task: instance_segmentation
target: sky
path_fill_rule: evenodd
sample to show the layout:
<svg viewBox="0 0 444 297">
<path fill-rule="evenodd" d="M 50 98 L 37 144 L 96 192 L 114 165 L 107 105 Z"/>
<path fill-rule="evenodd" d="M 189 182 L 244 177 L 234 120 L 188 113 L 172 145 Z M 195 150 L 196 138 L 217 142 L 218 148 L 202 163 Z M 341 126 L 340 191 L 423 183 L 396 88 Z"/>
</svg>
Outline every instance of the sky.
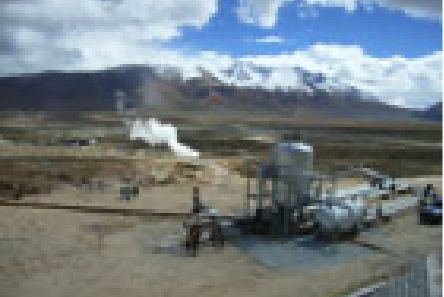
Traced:
<svg viewBox="0 0 444 297">
<path fill-rule="evenodd" d="M 125 64 L 141 64 L 179 67 L 186 78 L 199 75 L 199 67 L 204 68 L 223 81 L 235 84 L 268 88 L 302 88 L 300 74 L 294 72 L 295 68 L 326 75 L 325 88 L 345 88 L 351 86 L 388 104 L 419 108 L 423 108 L 442 100 L 442 0 L 161 0 L 0 0 L 0 75 L 4 76 L 52 70 L 98 70 Z M 223 71 L 231 67 L 237 67 L 250 74 L 247 80 L 224 76 Z M 270 69 L 270 74 L 265 78 L 257 73 L 258 66 Z"/>
</svg>

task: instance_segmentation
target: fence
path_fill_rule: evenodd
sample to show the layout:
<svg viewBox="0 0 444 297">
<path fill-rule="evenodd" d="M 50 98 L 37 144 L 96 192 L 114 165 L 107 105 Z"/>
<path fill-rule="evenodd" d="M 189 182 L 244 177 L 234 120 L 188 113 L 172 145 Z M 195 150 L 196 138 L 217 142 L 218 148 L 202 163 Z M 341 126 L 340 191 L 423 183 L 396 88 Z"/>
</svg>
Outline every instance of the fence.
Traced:
<svg viewBox="0 0 444 297">
<path fill-rule="evenodd" d="M 425 258 L 415 261 L 409 268 L 408 272 L 362 289 L 348 296 L 350 297 L 437 297 L 441 296 L 441 290 L 442 286 L 441 281 L 441 265 L 442 257 L 435 254 L 431 254 Z"/>
</svg>

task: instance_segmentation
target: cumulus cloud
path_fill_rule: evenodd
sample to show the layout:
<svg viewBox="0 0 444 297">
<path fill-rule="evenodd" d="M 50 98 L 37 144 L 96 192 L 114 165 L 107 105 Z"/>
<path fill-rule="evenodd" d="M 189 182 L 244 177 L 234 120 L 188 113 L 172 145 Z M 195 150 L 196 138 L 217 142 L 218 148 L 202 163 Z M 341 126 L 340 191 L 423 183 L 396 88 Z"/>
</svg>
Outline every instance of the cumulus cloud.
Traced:
<svg viewBox="0 0 444 297">
<path fill-rule="evenodd" d="M 314 7 L 330 7 L 341 8 L 349 12 L 354 12 L 360 6 L 369 8 L 376 6 L 391 10 L 403 11 L 407 15 L 413 17 L 440 20 L 442 16 L 442 0 L 297 0 L 240 0 L 237 10 L 238 17 L 241 22 L 252 24 L 266 28 L 273 28 L 277 20 L 279 9 L 290 2 L 295 2 L 299 4 L 296 15 L 300 17 L 315 16 L 316 14 L 312 11 L 307 10 L 307 8 Z"/>
<path fill-rule="evenodd" d="M 437 52 L 417 58 L 408 58 L 397 56 L 379 58 L 366 54 L 360 46 L 349 45 L 316 44 L 306 49 L 286 54 L 250 56 L 237 58 L 212 52 L 202 52 L 191 55 L 184 55 L 180 51 L 168 50 L 157 50 L 155 56 L 169 66 L 181 69 L 185 79 L 200 76 L 202 68 L 223 82 L 240 86 L 259 87 L 269 89 L 281 88 L 286 89 L 303 89 L 307 87 L 301 75 L 303 72 L 322 75 L 325 81 L 318 85 L 326 89 L 345 90 L 353 87 L 365 94 L 388 104 L 416 108 L 423 108 L 440 101 L 442 97 L 442 52 Z M 156 63 L 154 58 L 151 63 Z"/>
<path fill-rule="evenodd" d="M 376 0 L 376 4 L 390 9 L 403 10 L 406 14 L 415 17 L 438 19 L 442 19 L 442 0 Z"/>
<path fill-rule="evenodd" d="M 303 0 L 302 3 L 309 6 L 333 7 L 335 7 L 342 8 L 349 12 L 355 11 L 359 3 L 357 2 L 361 0 Z"/>
<path fill-rule="evenodd" d="M 190 26 L 201 29 L 217 11 L 217 0 L 106 0 L 79 0 L 75 1 L 53 0 L 20 0 L 18 1 L 0 1 L 0 61 L 3 72 L 32 71 L 38 71 L 38 65 L 43 63 L 50 69 L 62 65 L 66 67 L 76 67 L 80 63 L 87 61 L 93 65 L 99 65 L 104 60 L 113 61 L 117 60 L 130 61 L 141 56 L 148 45 L 152 47 L 161 41 L 168 40 L 180 35 L 180 29 L 184 26 Z"/>
<path fill-rule="evenodd" d="M 258 65 L 276 68 L 273 81 L 283 87 L 291 87 L 300 79 L 288 73 L 288 69 L 296 66 L 315 73 L 323 73 L 326 78 L 326 86 L 339 89 L 349 86 L 352 86 L 363 92 L 375 97 L 389 104 L 402 105 L 412 107 L 423 107 L 441 100 L 442 70 L 442 53 L 438 52 L 418 58 L 412 59 L 396 56 L 385 58 L 378 58 L 368 55 L 358 46 L 352 46 L 317 44 L 306 50 L 296 51 L 290 54 L 269 56 L 257 56 L 244 59 L 253 62 Z M 279 69 L 286 69 L 286 71 L 279 71 Z"/>
<path fill-rule="evenodd" d="M 294 0 L 240 0 L 239 5 L 237 9 L 237 14 L 240 21 L 244 23 L 257 25 L 266 28 L 272 28 L 276 24 L 279 9 L 287 3 Z"/>
<path fill-rule="evenodd" d="M 371 6 L 373 5 L 392 10 L 397 10 L 402 11 L 408 15 L 414 17 L 436 19 L 441 19 L 442 13 L 442 0 L 302 0 L 305 4 L 310 6 L 333 7 L 343 8 L 348 11 L 351 12 L 355 11 L 359 5 L 366 6 Z"/>
<path fill-rule="evenodd" d="M 284 41 L 285 40 L 281 37 L 276 35 L 268 35 L 270 36 L 266 36 L 259 38 L 255 39 L 255 42 L 260 43 L 283 43 Z"/>
</svg>

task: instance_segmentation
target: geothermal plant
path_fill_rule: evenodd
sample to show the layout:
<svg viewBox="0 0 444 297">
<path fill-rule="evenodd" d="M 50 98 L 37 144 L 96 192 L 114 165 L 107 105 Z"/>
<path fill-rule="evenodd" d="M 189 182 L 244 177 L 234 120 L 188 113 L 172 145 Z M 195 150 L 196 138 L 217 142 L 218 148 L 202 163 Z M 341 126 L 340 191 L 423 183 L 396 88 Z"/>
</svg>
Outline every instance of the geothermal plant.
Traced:
<svg viewBox="0 0 444 297">
<path fill-rule="evenodd" d="M 255 176 L 250 176 L 246 186 L 244 208 L 241 214 L 232 216 L 220 215 L 218 210 L 201 204 L 198 187 L 194 190 L 192 216 L 184 224 L 186 231 L 186 246 L 195 253 L 205 234 L 209 234 L 207 239 L 218 245 L 234 234 L 263 236 L 271 238 L 283 238 L 305 234 L 315 235 L 318 239 L 332 241 L 356 237 L 361 231 L 367 228 L 377 227 L 378 223 L 386 223 L 398 214 L 417 205 L 421 201 L 431 196 L 422 190 L 368 168 L 354 167 L 328 175 L 315 172 L 313 168 L 314 150 L 311 145 L 299 142 L 284 142 L 276 144 L 270 153 L 268 161 L 257 165 Z M 360 176 L 364 182 L 351 188 L 338 187 L 335 180 L 344 176 Z"/>
</svg>

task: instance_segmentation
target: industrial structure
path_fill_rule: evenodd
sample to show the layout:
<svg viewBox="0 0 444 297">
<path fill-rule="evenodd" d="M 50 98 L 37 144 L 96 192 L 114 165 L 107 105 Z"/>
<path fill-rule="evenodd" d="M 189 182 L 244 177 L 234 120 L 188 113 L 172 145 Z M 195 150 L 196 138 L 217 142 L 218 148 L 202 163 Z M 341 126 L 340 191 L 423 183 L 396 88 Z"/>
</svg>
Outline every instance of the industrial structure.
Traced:
<svg viewBox="0 0 444 297">
<path fill-rule="evenodd" d="M 314 176 L 313 171 L 313 150 L 311 146 L 301 143 L 279 143 L 274 149 L 271 155 L 270 163 L 261 164 L 257 167 L 256 174 L 257 193 L 255 196 L 255 209 L 251 212 L 251 193 L 247 192 L 247 215 L 245 219 L 255 226 L 253 232 L 277 235 L 288 235 L 294 232 L 306 221 L 304 215 L 304 208 L 310 204 L 313 196 L 311 192 L 311 187 Z"/>
<path fill-rule="evenodd" d="M 253 232 L 268 234 L 274 236 L 285 236 L 307 232 L 307 230 L 320 234 L 324 234 L 357 233 L 364 220 L 364 212 L 362 198 L 359 192 L 338 197 L 338 191 L 331 181 L 336 178 L 321 175 L 313 170 L 313 147 L 307 144 L 294 142 L 277 143 L 271 154 L 270 163 L 258 165 L 256 178 L 257 190 L 255 208 L 253 213 L 248 209 L 246 219 Z M 330 181 L 330 191 L 324 193 L 325 183 Z M 250 208 L 251 204 L 249 200 L 246 204 Z M 246 196 L 251 197 L 251 193 Z"/>
<path fill-rule="evenodd" d="M 281 238 L 301 234 L 313 234 L 319 237 L 335 240 L 345 235 L 354 237 L 364 228 L 372 226 L 377 222 L 389 221 L 393 216 L 402 211 L 416 206 L 422 192 L 412 186 L 368 168 L 352 167 L 345 171 L 345 175 L 360 175 L 366 182 L 352 188 L 342 189 L 337 187 L 336 182 L 338 173 L 326 175 L 315 172 L 313 167 L 314 151 L 311 145 L 298 142 L 277 143 L 271 153 L 268 161 L 256 166 L 256 176 L 249 176 L 246 187 L 245 208 L 241 215 L 229 217 L 219 216 L 216 210 L 201 205 L 198 190 L 195 191 L 193 200 L 194 204 L 192 219 L 183 224 L 187 230 L 187 246 L 196 249 L 203 233 L 213 234 L 207 239 L 216 238 L 225 238 L 224 232 L 228 234 L 230 230 L 237 229 L 243 234 L 254 234 Z"/>
</svg>

